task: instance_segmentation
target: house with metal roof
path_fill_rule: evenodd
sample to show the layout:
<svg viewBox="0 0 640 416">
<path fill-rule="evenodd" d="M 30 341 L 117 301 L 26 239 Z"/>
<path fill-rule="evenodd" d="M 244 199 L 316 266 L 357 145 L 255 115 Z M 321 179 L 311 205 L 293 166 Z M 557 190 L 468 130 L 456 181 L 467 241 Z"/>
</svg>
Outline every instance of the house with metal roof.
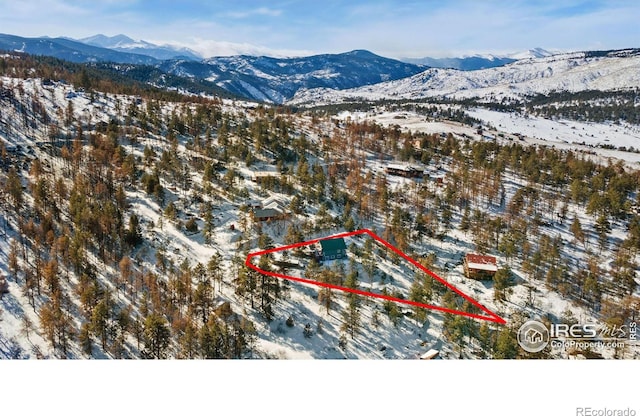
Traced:
<svg viewBox="0 0 640 416">
<path fill-rule="evenodd" d="M 254 220 L 259 221 L 267 221 L 280 219 L 284 218 L 285 213 L 281 210 L 276 207 L 266 207 L 262 209 L 257 209 L 253 210 L 253 216 Z"/>
<path fill-rule="evenodd" d="M 466 277 L 478 280 L 491 280 L 497 271 L 498 270 L 496 257 L 469 253 L 465 255 L 464 264 L 464 269 Z"/>
<path fill-rule="evenodd" d="M 289 213 L 288 208 L 288 201 L 286 198 L 279 196 L 272 196 L 262 201 L 254 200 L 250 200 L 246 203 L 252 210 L 253 219 L 256 221 L 266 221 L 282 219 L 286 218 L 287 214 Z"/>
<path fill-rule="evenodd" d="M 346 244 L 343 238 L 333 238 L 331 239 L 325 239 L 320 241 L 321 251 L 321 256 L 322 260 L 330 260 L 346 258 L 347 257 Z"/>
</svg>

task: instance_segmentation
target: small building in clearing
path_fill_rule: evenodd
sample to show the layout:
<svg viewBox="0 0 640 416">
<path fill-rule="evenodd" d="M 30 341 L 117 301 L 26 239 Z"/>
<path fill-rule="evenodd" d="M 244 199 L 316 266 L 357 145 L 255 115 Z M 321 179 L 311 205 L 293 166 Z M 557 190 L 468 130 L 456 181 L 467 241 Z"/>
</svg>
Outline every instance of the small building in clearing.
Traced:
<svg viewBox="0 0 640 416">
<path fill-rule="evenodd" d="M 330 260 L 346 258 L 347 257 L 346 244 L 343 238 L 333 238 L 331 239 L 325 239 L 320 241 L 321 251 L 321 256 L 322 260 Z"/>
<path fill-rule="evenodd" d="M 412 166 L 396 164 L 390 164 L 386 166 L 386 173 L 390 175 L 401 176 L 411 178 L 422 178 L 424 174 L 424 171 L 416 168 Z"/>
<path fill-rule="evenodd" d="M 464 271 L 467 278 L 479 280 L 491 280 L 497 271 L 498 270 L 496 257 L 469 253 L 465 255 L 464 264 Z"/>
<path fill-rule="evenodd" d="M 280 177 L 280 173 L 276 171 L 255 171 L 253 172 L 252 173 L 251 180 L 256 183 L 260 184 L 269 180 L 272 178 L 278 178 Z"/>
<path fill-rule="evenodd" d="M 259 221 L 267 221 L 280 219 L 284 219 L 284 212 L 276 207 L 266 207 L 262 209 L 257 209 L 253 210 L 253 216 L 254 220 Z"/>
</svg>

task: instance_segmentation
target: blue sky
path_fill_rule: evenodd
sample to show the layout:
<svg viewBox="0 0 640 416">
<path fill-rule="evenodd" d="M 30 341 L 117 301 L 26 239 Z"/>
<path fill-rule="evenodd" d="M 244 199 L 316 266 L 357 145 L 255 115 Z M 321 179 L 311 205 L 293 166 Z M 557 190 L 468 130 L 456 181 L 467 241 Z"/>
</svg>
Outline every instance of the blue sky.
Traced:
<svg viewBox="0 0 640 416">
<path fill-rule="evenodd" d="M 640 46 L 640 0 L 576 0 L 558 1 L 536 0 L 439 0 L 321 1 L 283 0 L 261 1 L 243 0 L 227 1 L 205 0 L 170 1 L 120 0 L 0 0 L 0 32 L 26 36 L 67 36 L 79 38 L 101 33 L 112 35 L 123 33 L 135 39 L 181 44 L 210 56 L 242 52 L 284 55 L 343 52 L 355 49 L 367 49 L 385 56 L 394 57 L 455 56 L 478 53 L 509 53 L 537 47 L 553 50 L 611 49 Z"/>
</svg>

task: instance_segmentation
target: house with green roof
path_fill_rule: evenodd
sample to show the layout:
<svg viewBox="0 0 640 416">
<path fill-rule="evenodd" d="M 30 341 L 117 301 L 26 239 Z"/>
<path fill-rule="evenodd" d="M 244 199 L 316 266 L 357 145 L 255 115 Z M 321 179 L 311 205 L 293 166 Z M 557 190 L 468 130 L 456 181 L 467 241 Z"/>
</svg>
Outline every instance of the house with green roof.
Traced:
<svg viewBox="0 0 640 416">
<path fill-rule="evenodd" d="M 343 238 L 333 238 L 331 239 L 325 239 L 320 241 L 321 251 L 321 256 L 322 260 L 330 260 L 346 258 L 347 257 L 346 244 Z"/>
</svg>

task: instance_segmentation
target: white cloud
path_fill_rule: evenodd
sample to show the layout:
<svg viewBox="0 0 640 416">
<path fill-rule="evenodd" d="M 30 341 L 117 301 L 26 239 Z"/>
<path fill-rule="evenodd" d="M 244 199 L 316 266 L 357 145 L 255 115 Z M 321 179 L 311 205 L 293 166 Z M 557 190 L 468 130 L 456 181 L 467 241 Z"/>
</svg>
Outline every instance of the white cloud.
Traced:
<svg viewBox="0 0 640 416">
<path fill-rule="evenodd" d="M 224 14 L 225 16 L 238 19 L 242 19 L 254 16 L 262 16 L 277 17 L 282 14 L 282 10 L 277 9 L 273 9 L 265 7 L 261 7 L 259 8 L 242 11 L 238 11 L 228 12 Z"/>
<path fill-rule="evenodd" d="M 217 56 L 252 55 L 257 56 L 285 57 L 304 56 L 314 55 L 315 51 L 303 50 L 277 49 L 270 48 L 263 46 L 247 43 L 239 43 L 198 38 L 194 38 L 190 41 L 186 42 L 163 42 L 173 46 L 184 47 L 194 50 L 202 56 L 206 58 Z M 159 40 L 158 43 L 164 43 Z"/>
</svg>

